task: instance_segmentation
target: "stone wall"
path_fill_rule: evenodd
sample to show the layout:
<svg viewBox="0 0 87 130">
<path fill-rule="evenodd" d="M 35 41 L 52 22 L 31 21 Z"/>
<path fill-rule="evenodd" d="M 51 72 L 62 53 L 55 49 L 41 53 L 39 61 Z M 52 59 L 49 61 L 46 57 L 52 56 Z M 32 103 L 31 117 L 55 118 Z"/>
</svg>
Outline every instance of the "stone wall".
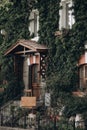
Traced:
<svg viewBox="0 0 87 130">
<path fill-rule="evenodd" d="M 0 130 L 35 130 L 33 129 L 26 129 L 18 128 L 6 127 L 1 127 L 0 125 Z"/>
</svg>

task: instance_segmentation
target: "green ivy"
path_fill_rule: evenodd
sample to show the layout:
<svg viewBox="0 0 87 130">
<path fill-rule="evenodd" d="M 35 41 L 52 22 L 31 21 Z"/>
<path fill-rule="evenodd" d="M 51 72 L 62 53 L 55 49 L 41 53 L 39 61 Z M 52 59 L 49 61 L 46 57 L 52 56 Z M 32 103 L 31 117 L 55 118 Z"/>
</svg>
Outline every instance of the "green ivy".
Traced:
<svg viewBox="0 0 87 130">
<path fill-rule="evenodd" d="M 69 113 L 69 115 L 75 114 L 77 112 L 82 112 L 83 106 L 84 108 L 83 112 L 84 111 L 86 110 L 86 106 L 83 104 L 85 103 L 81 104 L 86 100 L 82 99 L 81 100 L 76 98 L 74 100 L 72 97 L 72 91 L 74 91 L 78 89 L 79 87 L 78 82 L 79 78 L 78 71 L 78 61 L 81 55 L 84 51 L 84 42 L 86 41 L 87 37 L 87 12 L 86 14 L 87 1 L 85 0 L 73 0 L 74 4 L 72 8 L 70 8 L 74 10 L 75 22 L 75 23 L 72 28 L 72 29 L 69 30 L 65 29 L 65 30 L 67 33 L 62 35 L 61 37 L 55 37 L 55 31 L 59 30 L 59 25 L 58 27 L 59 19 L 59 13 L 60 5 L 59 7 L 60 0 L 54 0 L 56 1 L 50 0 L 38 0 L 38 8 L 40 16 L 40 27 L 39 34 L 40 38 L 39 41 L 41 44 L 45 44 L 48 46 L 49 50 L 48 58 L 47 73 L 47 87 L 53 92 L 52 95 L 52 104 L 56 105 L 58 102 L 59 98 L 62 103 L 69 107 L 70 105 L 70 108 L 67 108 L 67 113 Z M 77 106 L 75 105 L 78 104 Z"/>
<path fill-rule="evenodd" d="M 56 48 L 54 47 L 56 47 L 55 44 L 56 37 L 55 36 L 55 31 L 57 31 L 58 27 L 59 15 L 60 3 L 59 5 L 60 1 L 60 0 L 37 0 L 38 1 L 37 3 L 37 7 L 39 11 L 39 35 L 40 39 L 39 37 L 39 43 L 44 44 L 46 44 L 47 45 L 49 49 L 48 60 L 48 66 L 47 73 L 49 74 L 51 72 L 53 60 L 53 57 L 55 53 Z"/>
<path fill-rule="evenodd" d="M 1 80 L 7 80 L 8 82 L 8 84 L 6 92 L 7 93 L 5 97 L 9 100 L 9 99 L 13 98 L 13 94 L 14 96 L 14 97 L 21 92 L 21 85 L 18 84 L 18 82 L 23 82 L 16 79 L 16 86 L 13 82 L 15 82 L 15 76 L 13 68 L 14 64 L 13 63 L 13 57 L 4 56 L 4 53 L 7 49 L 9 47 L 13 44 L 19 39 L 29 39 L 30 35 L 29 28 L 28 30 L 29 22 L 29 16 L 34 4 L 35 4 L 35 0 L 30 1 L 26 0 L 9 0 L 11 1 L 2 0 L 2 2 L 0 2 L 0 32 L 3 28 L 5 31 L 4 35 L 1 35 L 0 33 L 0 62 L 1 68 L 0 73 L 0 77 L 3 77 L 0 80 L 1 83 Z M 9 92 L 12 91 L 12 92 L 9 96 Z M 12 84 L 13 83 L 15 86 L 12 86 Z M 19 89 L 16 88 L 18 87 Z M 11 89 L 11 85 L 12 87 Z M 14 90 L 13 88 L 14 87 Z M 13 89 L 13 92 L 12 90 Z"/>
<path fill-rule="evenodd" d="M 47 78 L 48 87 L 50 88 L 50 85 L 52 88 L 56 88 L 56 90 L 69 91 L 77 89 L 79 87 L 78 84 L 78 61 L 80 57 L 84 50 L 84 42 L 86 41 L 87 37 L 87 29 L 86 14 L 85 16 L 87 2 L 85 1 L 78 2 L 80 1 L 76 0 L 73 0 L 74 4 L 72 8 L 71 9 L 73 8 L 74 12 L 75 20 L 76 20 L 74 25 L 73 25 L 72 29 L 68 30 L 66 29 L 64 30 L 68 33 L 64 34 L 63 29 L 62 31 L 63 35 L 60 37 L 54 38 L 54 44 L 52 44 L 53 45 L 55 46 L 55 51 L 54 55 L 51 55 L 51 62 L 49 62 L 48 67 L 48 71 L 51 63 L 51 67 L 50 72 Z M 51 41 L 49 41 L 49 44 L 51 44 L 51 43 Z M 53 32 L 53 30 L 50 31 Z M 52 49 L 54 49 L 53 46 Z M 56 29 L 57 31 L 57 26 Z M 56 15 L 55 17 L 57 17 Z M 50 46 L 51 49 L 51 45 Z M 52 7 L 52 4 L 51 5 Z M 43 41 L 43 38 L 42 39 Z"/>
<path fill-rule="evenodd" d="M 10 69 L 9 68 L 11 67 L 12 59 L 11 58 L 9 63 L 6 58 L 3 58 L 3 52 L 11 45 L 21 38 L 29 39 L 29 33 L 28 29 L 29 19 L 29 15 L 31 11 L 34 7 L 38 9 L 39 13 L 39 24 L 40 22 L 39 29 L 39 34 L 40 40 L 39 38 L 39 43 L 48 45 L 49 50 L 48 54 L 47 75 L 47 86 L 53 90 L 53 94 L 56 98 L 56 102 L 57 101 L 57 97 L 59 97 L 58 93 L 62 93 L 60 95 L 62 99 L 63 94 L 62 92 L 70 92 L 78 88 L 78 68 L 77 64 L 80 56 L 83 53 L 84 49 L 84 42 L 86 41 L 87 37 L 87 24 L 86 20 L 87 16 L 86 9 L 87 5 L 87 1 L 85 0 L 73 0 L 74 4 L 73 7 L 75 19 L 75 23 L 72 28 L 72 29 L 68 30 L 64 29 L 68 32 L 64 35 L 64 34 L 60 37 L 56 37 L 55 34 L 56 31 L 59 30 L 59 24 L 58 26 L 59 20 L 59 19 L 60 0 L 39 0 L 35 1 L 35 0 L 30 1 L 26 0 L 14 0 L 10 3 L 5 4 L 4 6 L 0 7 L 0 29 L 4 29 L 6 30 L 6 34 L 7 35 L 3 36 L 0 35 L 0 58 L 2 59 L 0 62 L 3 64 L 2 67 L 5 72 L 2 71 L 6 79 L 10 77 L 9 73 Z M 69 100 L 72 101 L 72 100 L 73 99 Z M 76 105 L 75 102 L 74 105 Z M 76 111 L 78 107 L 77 106 Z"/>
</svg>

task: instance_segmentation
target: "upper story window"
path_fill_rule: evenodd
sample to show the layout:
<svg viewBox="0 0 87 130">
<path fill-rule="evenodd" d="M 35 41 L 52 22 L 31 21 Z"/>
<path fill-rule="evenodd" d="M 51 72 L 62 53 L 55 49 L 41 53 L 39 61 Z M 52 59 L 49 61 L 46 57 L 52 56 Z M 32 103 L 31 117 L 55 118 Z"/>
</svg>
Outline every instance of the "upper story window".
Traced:
<svg viewBox="0 0 87 130">
<path fill-rule="evenodd" d="M 31 11 L 29 19 L 30 23 L 29 21 L 29 27 L 30 35 L 34 36 L 32 37 L 37 37 L 38 36 L 39 24 L 39 13 L 37 9 L 36 10 L 32 10 L 32 13 Z"/>
<path fill-rule="evenodd" d="M 73 10 L 69 9 L 71 8 L 73 4 L 72 0 L 61 0 L 60 7 L 61 5 L 62 9 L 60 9 L 59 14 L 60 14 L 59 27 L 60 31 L 62 28 L 68 28 L 66 29 L 72 28 L 72 26 L 75 22 L 75 21 L 74 17 L 72 13 L 73 13 Z"/>
</svg>

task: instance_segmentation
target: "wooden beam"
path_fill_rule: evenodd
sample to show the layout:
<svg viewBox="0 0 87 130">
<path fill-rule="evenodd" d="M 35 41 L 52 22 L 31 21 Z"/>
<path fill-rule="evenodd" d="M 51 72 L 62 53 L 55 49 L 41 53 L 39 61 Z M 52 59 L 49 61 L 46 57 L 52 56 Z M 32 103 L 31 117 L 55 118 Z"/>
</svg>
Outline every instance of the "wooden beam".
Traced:
<svg viewBox="0 0 87 130">
<path fill-rule="evenodd" d="M 29 50 L 25 50 L 27 51 L 19 51 L 14 53 L 16 54 L 20 54 L 31 53 L 32 51 L 32 53 L 37 51 Z"/>
</svg>

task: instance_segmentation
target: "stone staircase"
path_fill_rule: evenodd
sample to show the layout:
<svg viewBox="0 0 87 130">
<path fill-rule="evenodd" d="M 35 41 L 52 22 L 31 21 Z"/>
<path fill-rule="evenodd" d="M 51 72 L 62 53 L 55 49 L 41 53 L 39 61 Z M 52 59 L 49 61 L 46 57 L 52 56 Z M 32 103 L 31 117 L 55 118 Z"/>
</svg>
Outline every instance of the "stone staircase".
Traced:
<svg viewBox="0 0 87 130">
<path fill-rule="evenodd" d="M 3 106 L 2 106 L 0 111 L 1 115 L 0 113 L 1 119 L 0 117 L 1 121 L 0 120 L 1 124 L 2 125 L 6 125 L 9 121 L 11 123 L 12 118 L 13 114 L 12 111 L 16 112 L 14 111 L 16 111 L 15 108 L 17 109 L 19 106 L 19 102 L 17 101 L 10 101 L 7 103 Z M 13 109 L 14 109 L 14 110 L 13 111 Z"/>
<path fill-rule="evenodd" d="M 20 100 L 14 100 L 10 101 L 0 108 L 0 126 L 4 126 L 15 127 L 26 127 L 27 125 L 27 118 L 28 112 L 29 110 L 21 108 L 20 105 Z"/>
<path fill-rule="evenodd" d="M 37 118 L 33 119 L 33 117 L 29 117 L 30 115 L 31 112 L 32 114 L 32 109 L 27 108 L 23 108 L 20 106 L 20 102 L 21 98 L 20 100 L 14 100 L 10 101 L 0 108 L 0 126 L 7 127 L 13 127 L 11 128 L 15 127 L 18 128 L 22 128 L 31 129 L 29 130 L 33 129 L 34 130 L 37 126 L 37 121 L 35 121 L 36 119 Z M 37 101 L 38 107 L 40 102 L 41 104 L 42 102 L 43 101 L 39 102 L 41 101 Z M 34 116 L 36 115 L 34 114 L 33 114 Z M 33 121 L 35 123 L 32 123 Z M 31 121 L 32 119 L 32 122 Z"/>
<path fill-rule="evenodd" d="M 30 120 L 31 117 L 29 117 L 29 114 L 33 112 L 32 111 L 33 109 L 31 108 L 21 107 L 21 99 L 23 95 L 24 94 L 20 95 L 18 96 L 20 97 L 14 98 L 16 99 L 10 101 L 4 105 L 0 108 L 0 126 L 14 127 L 18 128 L 16 127 L 21 128 L 29 128 L 30 130 L 31 126 L 33 128 L 37 127 L 37 121 L 35 121 L 35 124 L 34 122 L 32 126 Z M 36 101 L 36 106 L 34 108 L 35 112 L 36 110 L 36 109 L 42 106 L 43 106 L 43 101 L 45 101 L 41 98 L 37 100 Z"/>
</svg>

